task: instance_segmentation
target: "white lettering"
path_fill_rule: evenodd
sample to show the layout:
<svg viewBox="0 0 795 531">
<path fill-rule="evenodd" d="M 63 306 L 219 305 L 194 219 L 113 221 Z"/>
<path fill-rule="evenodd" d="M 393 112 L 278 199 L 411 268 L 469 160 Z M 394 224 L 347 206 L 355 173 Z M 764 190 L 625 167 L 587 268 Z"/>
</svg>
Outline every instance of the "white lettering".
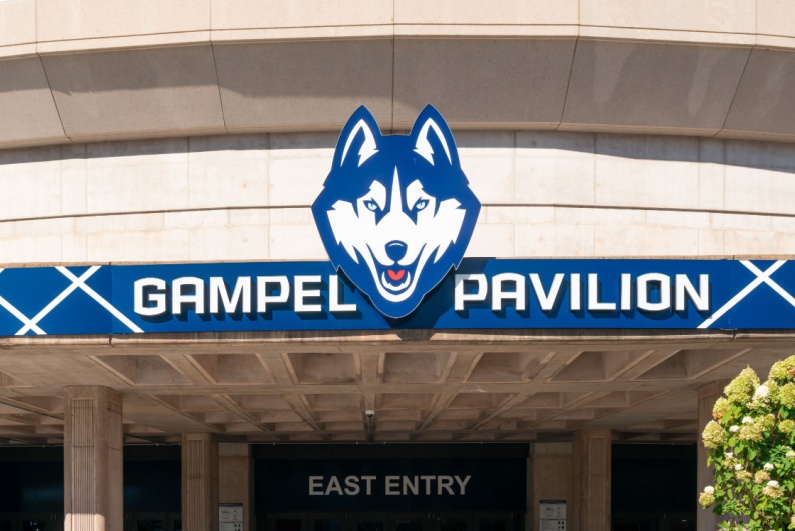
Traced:
<svg viewBox="0 0 795 531">
<path fill-rule="evenodd" d="M 358 482 L 358 477 L 354 476 L 347 476 L 345 479 L 345 483 L 346 487 L 345 487 L 344 491 L 346 495 L 359 495 L 360 489 Z"/>
<path fill-rule="evenodd" d="M 325 495 L 328 496 L 332 492 L 333 492 L 339 495 L 344 495 L 339 481 L 336 476 L 331 476 L 330 480 L 327 487 L 325 491 Z"/>
<path fill-rule="evenodd" d="M 219 313 L 219 298 L 223 306 L 224 312 L 229 313 L 235 313 L 242 299 L 242 313 L 251 313 L 251 277 L 238 277 L 231 298 L 228 293 L 226 285 L 222 277 L 210 277 L 209 292 L 210 290 L 210 313 L 215 314 Z"/>
<path fill-rule="evenodd" d="M 269 304 L 285 303 L 288 299 L 290 293 L 288 280 L 286 276 L 261 276 L 257 278 L 257 313 L 265 313 Z M 267 289 L 269 284 L 279 284 L 279 295 L 267 295 Z"/>
<path fill-rule="evenodd" d="M 560 273 L 556 274 L 551 285 L 548 293 L 545 292 L 539 276 L 537 273 L 531 273 L 529 276 L 536 296 L 543 311 L 549 311 L 553 310 L 559 296 L 562 283 L 564 279 L 564 275 Z"/>
<path fill-rule="evenodd" d="M 355 303 L 344 304 L 341 298 L 338 275 L 329 275 L 329 310 L 334 313 L 351 312 L 357 312 L 357 307 Z"/>
<path fill-rule="evenodd" d="M 155 316 L 160 315 L 166 312 L 166 294 L 163 292 L 166 288 L 166 281 L 156 278 L 144 278 L 134 281 L 134 309 L 135 313 L 145 316 Z M 154 288 L 160 291 L 150 293 L 145 298 L 145 292 L 148 287 Z M 155 304 L 149 307 L 149 303 Z"/>
<path fill-rule="evenodd" d="M 471 479 L 471 475 L 466 476 L 462 482 L 461 478 L 458 476 L 454 476 L 454 477 L 460 488 L 460 495 L 465 495 L 465 492 L 466 486 L 470 480 Z"/>
<path fill-rule="evenodd" d="M 403 495 L 407 495 L 410 492 L 415 495 L 419 495 L 419 479 L 417 476 L 413 476 L 413 480 L 408 476 L 403 476 L 403 487 L 402 491 Z"/>
<path fill-rule="evenodd" d="M 621 274 L 621 311 L 631 311 L 631 299 L 632 291 L 631 274 Z"/>
<path fill-rule="evenodd" d="M 526 297 L 524 277 L 515 273 L 503 273 L 492 276 L 492 311 L 502 311 L 502 300 L 510 299 L 514 300 L 517 313 L 525 310 L 526 306 Z M 513 283 L 515 287 L 515 291 L 503 291 L 503 285 L 506 283 Z"/>
<path fill-rule="evenodd" d="M 361 476 L 361 478 L 360 479 L 365 481 L 366 487 L 366 495 L 371 495 L 371 484 L 374 479 L 376 479 L 376 476 Z"/>
<path fill-rule="evenodd" d="M 652 312 L 663 311 L 670 309 L 671 305 L 670 300 L 671 295 L 670 291 L 670 278 L 666 275 L 658 273 L 650 273 L 641 275 L 637 279 L 637 305 L 639 309 Z M 660 300 L 657 302 L 649 302 L 649 293 L 651 284 L 656 284 L 659 286 Z"/>
<path fill-rule="evenodd" d="M 172 313 L 178 315 L 182 313 L 184 304 L 194 304 L 195 312 L 198 316 L 204 313 L 204 301 L 205 297 L 204 290 L 204 281 L 196 277 L 181 277 L 174 280 L 172 284 Z M 186 287 L 192 287 L 192 292 L 184 293 L 182 289 Z"/>
<path fill-rule="evenodd" d="M 317 275 L 309 275 L 305 276 L 299 275 L 294 277 L 295 287 L 295 312 L 299 313 L 320 312 L 322 309 L 320 304 L 307 304 L 305 301 L 306 298 L 316 298 L 320 297 L 320 289 L 306 289 L 304 284 L 317 283 L 321 283 L 321 277 Z"/>
<path fill-rule="evenodd" d="M 443 475 L 438 477 L 437 492 L 439 496 L 443 495 L 443 490 L 445 490 L 451 495 L 455 495 L 451 487 L 452 487 L 454 481 L 452 476 Z"/>
<path fill-rule="evenodd" d="M 385 476 L 385 495 L 400 495 L 399 484 L 400 476 Z"/>
<path fill-rule="evenodd" d="M 323 494 L 322 490 L 317 490 L 322 488 L 323 476 L 309 476 L 309 495 L 312 496 L 318 495 L 322 496 Z"/>
<path fill-rule="evenodd" d="M 455 311 L 463 311 L 465 303 L 470 302 L 484 302 L 488 293 L 488 286 L 485 274 L 455 274 Z M 477 290 L 471 293 L 465 293 L 465 282 L 477 282 Z"/>
<path fill-rule="evenodd" d="M 581 310 L 581 286 L 580 275 L 576 273 L 570 274 L 570 290 L 571 288 L 570 303 L 571 311 L 573 312 Z"/>
<path fill-rule="evenodd" d="M 430 495 L 432 494 L 431 487 L 431 482 L 436 479 L 436 476 L 420 476 L 421 479 L 425 481 L 425 493 L 426 495 Z"/>
<path fill-rule="evenodd" d="M 616 308 L 616 304 L 611 302 L 604 302 L 599 300 L 599 284 L 598 275 L 592 273 L 588 275 L 588 311 L 614 311 Z"/>
<path fill-rule="evenodd" d="M 684 311 L 686 307 L 686 297 L 689 297 L 698 311 L 708 311 L 709 307 L 710 291 L 709 278 L 707 274 L 703 274 L 699 275 L 699 287 L 697 292 L 687 276 L 683 274 L 677 274 L 675 277 L 675 285 L 676 311 Z"/>
</svg>

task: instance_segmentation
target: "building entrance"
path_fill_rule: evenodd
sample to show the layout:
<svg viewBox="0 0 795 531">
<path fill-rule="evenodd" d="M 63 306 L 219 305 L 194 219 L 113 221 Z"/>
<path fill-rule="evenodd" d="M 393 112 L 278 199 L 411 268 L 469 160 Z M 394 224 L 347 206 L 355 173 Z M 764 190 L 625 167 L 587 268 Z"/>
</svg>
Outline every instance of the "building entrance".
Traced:
<svg viewBox="0 0 795 531">
<path fill-rule="evenodd" d="M 180 513 L 125 513 L 125 531 L 182 531 L 182 519 Z"/>
<path fill-rule="evenodd" d="M 326 445 L 322 446 L 262 445 L 254 448 L 254 504 L 258 531 L 523 531 L 527 504 L 527 469 L 528 445 Z"/>
<path fill-rule="evenodd" d="M 438 513 L 428 512 L 406 513 L 380 513 L 374 512 L 352 513 L 269 513 L 257 515 L 257 531 L 524 531 L 523 513 L 497 512 L 484 512 L 472 513 L 460 512 Z"/>
<path fill-rule="evenodd" d="M 64 518 L 63 514 L 49 513 L 0 513 L 0 531 L 58 531 L 64 528 Z"/>
</svg>

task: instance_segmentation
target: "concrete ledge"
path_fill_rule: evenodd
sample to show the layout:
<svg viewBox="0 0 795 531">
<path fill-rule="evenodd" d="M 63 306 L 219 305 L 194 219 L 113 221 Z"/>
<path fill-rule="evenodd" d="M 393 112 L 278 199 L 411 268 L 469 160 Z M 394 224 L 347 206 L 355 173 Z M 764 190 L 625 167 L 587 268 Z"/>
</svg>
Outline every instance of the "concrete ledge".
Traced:
<svg viewBox="0 0 795 531">
<path fill-rule="evenodd" d="M 566 37 L 465 38 L 383 37 L 361 39 L 361 31 L 355 39 L 327 35 L 324 40 L 221 42 L 174 46 L 173 34 L 165 46 L 75 53 L 42 54 L 0 60 L 0 149 L 41 145 L 234 133 L 338 131 L 355 108 L 363 103 L 372 111 L 384 131 L 406 130 L 427 102 L 438 107 L 455 130 L 555 130 L 795 141 L 795 108 L 788 90 L 795 80 L 795 52 L 736 45 L 678 44 Z"/>
<path fill-rule="evenodd" d="M 792 47 L 795 31 L 791 23 L 794 8 L 789 0 L 671 0 L 667 2 L 610 0 L 503 0 L 486 4 L 472 0 L 440 0 L 431 4 L 417 0 L 339 0 L 319 3 L 308 0 L 296 0 L 288 5 L 274 0 L 174 0 L 167 3 L 145 0 L 132 4 L 123 0 L 5 0 L 0 6 L 0 57 L 31 52 L 18 46 L 33 45 L 37 54 L 74 53 L 103 49 L 171 46 L 200 43 L 279 39 L 309 40 L 319 38 L 376 38 L 388 36 L 469 38 L 474 37 L 586 37 L 610 40 L 631 40 L 725 45 Z"/>
<path fill-rule="evenodd" d="M 790 0 L 636 0 L 503 0 L 487 4 L 473 0 L 440 0 L 431 4 L 417 0 L 336 0 L 332 2 L 257 0 L 174 0 L 165 4 L 154 0 L 2 0 L 0 12 L 0 149 L 39 145 L 248 132 L 337 131 L 355 106 L 367 104 L 385 129 L 406 129 L 420 107 L 433 102 L 457 129 L 559 130 L 640 134 L 666 134 L 791 142 L 795 140 L 795 108 L 788 90 L 795 78 L 795 8 Z"/>
</svg>

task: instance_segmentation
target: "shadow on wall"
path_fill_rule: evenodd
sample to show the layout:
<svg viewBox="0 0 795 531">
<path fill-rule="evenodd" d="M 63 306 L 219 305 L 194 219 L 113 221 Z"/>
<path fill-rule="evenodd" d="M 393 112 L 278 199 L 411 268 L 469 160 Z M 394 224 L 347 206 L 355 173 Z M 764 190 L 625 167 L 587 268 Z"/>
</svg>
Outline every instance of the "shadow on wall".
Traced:
<svg viewBox="0 0 795 531">
<path fill-rule="evenodd" d="M 478 158 L 480 150 L 516 150 L 516 154 L 528 157 L 549 157 L 550 152 L 559 152 L 555 156 L 565 158 L 565 152 L 592 154 L 598 157 L 611 157 L 634 160 L 717 164 L 795 174 L 795 144 L 754 141 L 727 140 L 694 137 L 623 135 L 612 134 L 528 131 L 464 131 L 454 131 L 458 146 L 462 151 L 463 164 L 466 170 L 467 157 Z M 73 160 L 149 156 L 229 151 L 325 150 L 330 161 L 339 133 L 333 132 L 305 133 L 254 134 L 172 138 L 73 144 L 6 150 L 0 150 L 0 166 Z"/>
</svg>

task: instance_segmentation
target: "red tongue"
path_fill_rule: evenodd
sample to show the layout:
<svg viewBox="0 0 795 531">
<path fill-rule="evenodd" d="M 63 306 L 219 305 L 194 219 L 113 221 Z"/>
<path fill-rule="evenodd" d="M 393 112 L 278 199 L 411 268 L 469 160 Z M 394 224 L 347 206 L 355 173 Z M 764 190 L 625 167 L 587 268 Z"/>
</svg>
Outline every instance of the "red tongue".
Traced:
<svg viewBox="0 0 795 531">
<path fill-rule="evenodd" d="M 402 269 L 396 272 L 395 272 L 391 270 L 387 270 L 388 275 L 390 279 L 394 281 L 398 281 L 404 277 L 405 271 L 406 270 Z"/>
</svg>

